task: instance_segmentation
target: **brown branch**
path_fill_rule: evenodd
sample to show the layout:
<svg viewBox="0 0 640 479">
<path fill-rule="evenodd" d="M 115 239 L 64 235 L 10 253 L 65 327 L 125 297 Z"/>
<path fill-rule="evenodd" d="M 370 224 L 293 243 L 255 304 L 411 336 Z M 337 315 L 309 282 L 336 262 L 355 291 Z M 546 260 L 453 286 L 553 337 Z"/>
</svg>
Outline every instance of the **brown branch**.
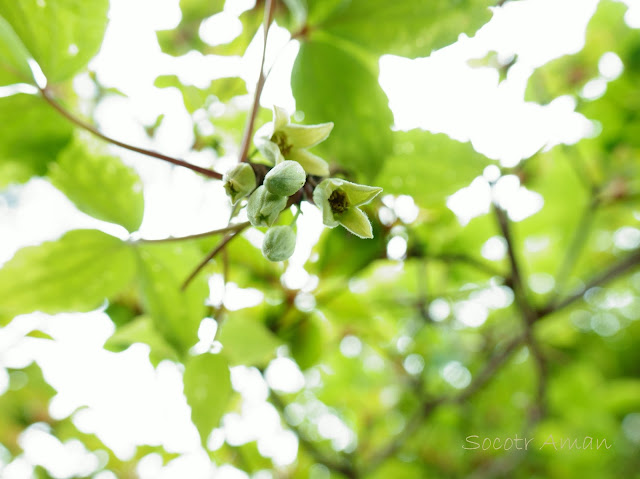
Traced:
<svg viewBox="0 0 640 479">
<path fill-rule="evenodd" d="M 239 161 L 243 162 L 247 161 L 247 156 L 250 145 L 256 118 L 259 107 L 259 103 L 262 92 L 267 76 L 264 71 L 264 66 L 266 55 L 268 33 L 271 25 L 275 8 L 275 0 L 267 0 L 265 9 L 264 26 L 263 24 L 264 35 L 263 48 L 261 61 L 259 75 L 256 85 L 252 107 L 248 117 L 243 136 L 240 152 Z"/>
<path fill-rule="evenodd" d="M 224 249 L 229 242 L 240 234 L 240 233 L 248 224 L 244 223 L 242 227 L 237 229 L 234 233 L 229 234 L 223 238 L 219 244 L 205 257 L 185 280 L 181 286 L 181 290 L 184 291 L 190 283 L 197 275 L 208 263 L 212 259 L 219 253 Z"/>
<path fill-rule="evenodd" d="M 218 234 L 239 231 L 250 225 L 249 221 L 237 224 L 231 225 L 223 228 L 201 233 L 179 237 L 172 237 L 157 239 L 139 239 L 134 242 L 138 243 L 143 243 L 147 244 L 162 243 L 182 241 L 198 239 L 204 238 Z"/>
<path fill-rule="evenodd" d="M 222 179 L 222 174 L 209 169 L 200 167 L 189 163 L 182 160 L 149 150 L 134 146 L 120 141 L 103 134 L 94 127 L 75 116 L 67 110 L 51 96 L 50 90 L 45 89 L 40 89 L 41 95 L 45 101 L 68 120 L 77 126 L 89 132 L 95 136 L 105 141 L 125 149 L 164 161 L 179 166 L 186 168 L 199 173 L 207 177 L 217 179 Z"/>
</svg>

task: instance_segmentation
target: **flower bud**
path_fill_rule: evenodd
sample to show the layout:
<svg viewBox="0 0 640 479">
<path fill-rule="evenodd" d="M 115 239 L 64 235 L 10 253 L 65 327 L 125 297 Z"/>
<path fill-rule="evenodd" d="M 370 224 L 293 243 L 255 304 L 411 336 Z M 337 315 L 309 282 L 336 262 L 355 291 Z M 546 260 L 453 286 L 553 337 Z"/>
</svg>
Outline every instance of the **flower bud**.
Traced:
<svg viewBox="0 0 640 479">
<path fill-rule="evenodd" d="M 287 197 L 292 195 L 300 189 L 304 184 L 306 180 L 306 175 L 305 171 L 301 165 L 294 161 L 284 161 L 270 170 L 265 177 L 264 184 L 268 191 L 273 194 Z"/>
<path fill-rule="evenodd" d="M 277 219 L 280 213 L 285 207 L 287 203 L 287 197 L 275 195 L 268 191 L 263 184 L 253 192 L 249 199 L 247 207 L 247 215 L 252 225 L 257 227 L 262 226 L 271 226 Z"/>
<path fill-rule="evenodd" d="M 228 196 L 230 197 L 231 201 L 234 205 L 240 200 L 254 190 L 256 186 L 256 180 L 253 168 L 248 163 L 241 163 L 229 171 L 223 176 L 224 187 Z"/>
<path fill-rule="evenodd" d="M 283 261 L 291 257 L 295 249 L 296 241 L 296 234 L 291 226 L 279 225 L 281 226 L 275 226 L 269 229 L 266 234 L 263 242 L 262 249 L 263 256 L 268 260 L 274 262 Z"/>
</svg>

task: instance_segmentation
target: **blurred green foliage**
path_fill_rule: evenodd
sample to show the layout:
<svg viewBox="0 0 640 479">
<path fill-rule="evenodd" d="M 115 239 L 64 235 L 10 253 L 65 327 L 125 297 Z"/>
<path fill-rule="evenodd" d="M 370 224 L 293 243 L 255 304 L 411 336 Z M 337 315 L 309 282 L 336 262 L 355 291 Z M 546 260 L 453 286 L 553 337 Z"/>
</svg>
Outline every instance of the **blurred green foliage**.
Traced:
<svg viewBox="0 0 640 479">
<path fill-rule="evenodd" d="M 262 373 L 273 357 L 291 357 L 312 380 L 298 393 L 270 392 L 270 400 L 300 441 L 296 462 L 286 467 L 276 465 L 252 442 L 207 451 L 216 463 L 228 462 L 250 473 L 270 468 L 274 477 L 303 478 L 640 478 L 640 448 L 637 415 L 640 411 L 640 251 L 637 240 L 640 215 L 640 34 L 625 24 L 623 3 L 601 0 L 587 30 L 586 45 L 580 52 L 557 59 L 533 72 L 525 98 L 543 105 L 564 94 L 576 99 L 577 111 L 597 123 L 598 133 L 571 146 L 557 146 L 501 171 L 544 199 L 542 210 L 516 223 L 497 207 L 462 226 L 446 205 L 446 198 L 469 184 L 492 162 L 468 144 L 425 131 L 392 132 L 393 117 L 378 81 L 378 59 L 385 53 L 424 58 L 464 34 L 471 35 L 491 18 L 490 1 L 275 0 L 275 19 L 301 43 L 290 83 L 305 124 L 334 121 L 334 133 L 317 149 L 340 175 L 384 187 L 386 199 L 368 206 L 375 238 L 364 242 L 340 228 L 324 231 L 304 268 L 319 280 L 312 292 L 287 288 L 282 265 L 266 262 L 248 238 L 238 236 L 183 292 L 182 283 L 207 252 L 221 243 L 218 237 L 160 244 L 122 240 L 98 230 L 72 230 L 57 240 L 23 248 L 0 268 L 0 325 L 5 326 L 17 315 L 38 311 L 47 313 L 91 311 L 104 303 L 116 329 L 104 348 L 118 353 L 139 342 L 148 345 L 153 366 L 167 359 L 184 365 L 184 393 L 203 446 L 225 413 L 240 410 L 230 379 L 230 366 L 253 366 Z M 85 213 L 135 232 L 142 222 L 144 200 L 137 172 L 78 133 L 39 96 L 22 93 L 0 98 L 0 187 L 23 183 L 35 176 L 45 177 Z M 107 21 L 108 0 L 0 0 L 0 85 L 34 82 L 27 60 L 33 58 L 66 106 L 80 104 L 70 84 L 100 48 Z M 168 462 L 176 456 L 154 445 L 140 446 L 132 458 L 123 462 L 96 437 L 79 431 L 70 417 L 54 420 L 47 409 L 54 392 L 34 363 L 21 370 L 10 370 L 8 389 L 0 398 L 0 458 L 21 455 L 20 433 L 37 423 L 63 442 L 78 438 L 89 451 L 109 451 L 102 467 L 121 477 L 136 477 L 137 462 L 152 451 Z M 247 90 L 241 78 L 217 78 L 206 89 L 183 84 L 177 76 L 158 76 L 155 87 L 179 89 L 191 118 L 204 111 L 216 133 L 196 136 L 195 148 L 221 152 L 223 141 L 240 142 L 248 111 L 237 107 Z M 182 20 L 175 29 L 157 32 L 162 51 L 177 56 L 195 50 L 205 54 L 242 55 L 262 23 L 266 3 L 261 0 L 239 16 L 243 31 L 228 44 L 209 46 L 197 34 L 203 20 L 224 10 L 224 1 L 181 0 Z M 241 288 L 258 288 L 266 297 L 260 305 L 232 311 L 211 303 L 208 277 L 215 272 Z M 202 319 L 215 318 L 222 352 L 194 354 Z M 328 412 L 338 417 L 354 435 L 345 445 L 322 436 L 317 420 Z M 550 438 L 607 440 L 612 449 L 573 450 L 542 446 Z M 484 439 L 515 437 L 535 438 L 531 449 L 464 448 Z M 608 78 L 600 63 L 614 54 L 624 66 L 619 76 Z M 415 219 L 405 221 L 393 205 L 410 197 L 416 205 Z M 503 245 L 507 253 L 495 260 L 481 253 L 489 240 Z M 388 246 L 397 238 L 407 242 L 407 253 L 390 256 Z M 603 94 L 593 97 L 585 87 L 595 80 L 607 84 Z M 217 104 L 235 105 L 219 115 L 211 112 Z M 259 112 L 257 122 L 263 124 L 269 112 Z M 37 340 L 44 344 L 55 340 L 43 334 Z M 38 477 L 49 477 L 46 469 L 37 468 Z"/>
</svg>

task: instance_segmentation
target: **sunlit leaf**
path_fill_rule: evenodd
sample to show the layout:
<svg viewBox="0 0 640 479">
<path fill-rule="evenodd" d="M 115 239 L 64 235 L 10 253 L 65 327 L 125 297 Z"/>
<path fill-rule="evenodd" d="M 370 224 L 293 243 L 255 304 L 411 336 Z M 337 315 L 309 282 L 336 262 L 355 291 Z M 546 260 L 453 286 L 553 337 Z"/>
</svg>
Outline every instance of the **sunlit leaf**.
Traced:
<svg viewBox="0 0 640 479">
<path fill-rule="evenodd" d="M 36 311 L 51 313 L 67 311 L 88 311 L 99 307 L 106 299 L 119 292 L 132 281 L 135 270 L 135 257 L 130 246 L 116 238 L 96 230 L 74 230 L 55 241 L 46 242 L 40 245 L 23 248 L 0 269 L 0 315 L 9 314 L 15 315 Z"/>
<path fill-rule="evenodd" d="M 250 310 L 245 309 L 234 313 L 229 313 L 230 317 L 223 322 L 218 338 L 223 346 L 225 354 L 233 364 L 256 365 L 264 365 L 274 354 L 276 349 L 281 343 L 276 336 L 272 333 L 256 318 L 249 317 Z"/>
<path fill-rule="evenodd" d="M 159 244 L 138 246 L 139 262 L 139 285 L 145 311 L 153 320 L 156 327 L 166 341 L 183 354 L 198 341 L 197 333 L 201 320 L 206 316 L 205 300 L 208 295 L 208 287 L 206 277 L 202 274 L 194 280 L 185 291 L 181 291 L 181 286 L 191 271 L 201 259 L 198 248 L 192 244 Z"/>
<path fill-rule="evenodd" d="M 58 154 L 72 138 L 72 127 L 56 112 L 42 100 L 35 96 L 20 94 L 0 99 L 0 118 L 7 119 L 0 129 L 0 188 L 14 182 L 18 183 L 26 181 L 33 175 L 45 175 L 49 163 L 54 162 Z"/>
<path fill-rule="evenodd" d="M 232 394 L 229 367 L 226 358 L 220 354 L 214 355 L 209 353 L 189 358 L 185 364 L 184 381 L 184 393 L 191 408 L 191 417 L 199 432 L 202 443 L 206 444 L 208 437 L 213 429 L 218 426 L 221 418 L 225 411 Z"/>
<path fill-rule="evenodd" d="M 132 168 L 128 167 L 117 157 L 92 152 L 78 140 L 60 153 L 57 163 L 53 164 L 49 172 L 50 181 L 69 198 L 82 211 L 99 219 L 119 224 L 131 231 L 137 230 L 142 222 L 144 203 L 141 180 Z"/>
<path fill-rule="evenodd" d="M 394 133 L 395 138 L 394 151 L 376 180 L 376 185 L 382 187 L 385 193 L 411 195 L 420 206 L 427 207 L 437 203 L 443 204 L 447 197 L 461 188 L 469 185 L 474 178 L 482 174 L 484 167 L 492 163 L 487 157 L 476 152 L 470 144 L 456 141 L 443 134 L 435 134 L 419 129 Z"/>
<path fill-rule="evenodd" d="M 431 51 L 455 42 L 460 34 L 464 33 L 470 36 L 491 18 L 490 7 L 496 3 L 488 0 L 467 0 L 459 2 L 452 2 L 445 0 L 424 1 L 420 0 L 403 0 L 392 2 L 381 0 L 356 0 L 349 2 L 318 0 L 309 0 L 309 20 L 313 30 L 318 29 L 364 48 L 377 55 L 386 53 L 411 57 L 425 57 L 430 55 Z"/>
<path fill-rule="evenodd" d="M 175 351 L 165 340 L 156 328 L 152 318 L 145 316 L 141 316 L 122 326 L 117 328 L 116 332 L 110 337 L 104 345 L 105 349 L 118 352 L 123 350 L 135 343 L 142 343 L 148 345 L 150 349 L 150 359 L 152 364 L 156 365 L 162 360 L 166 359 L 177 360 L 178 357 Z"/>
<path fill-rule="evenodd" d="M 0 85 L 8 85 L 18 83 L 28 83 L 33 81 L 31 71 L 27 61 L 30 55 L 26 48 L 13 30 L 10 24 L 0 15 Z"/>
<path fill-rule="evenodd" d="M 376 62 L 367 57 L 356 56 L 331 43 L 319 42 L 302 43 L 293 69 L 292 86 L 298 109 L 305 113 L 304 124 L 315 124 L 332 121 L 335 125 L 329 138 L 313 149 L 330 163 L 344 167 L 368 179 L 373 178 L 380 170 L 387 156 L 391 152 L 393 139 L 390 129 L 393 119 L 388 106 L 388 100 L 378 83 Z"/>
<path fill-rule="evenodd" d="M 99 50 L 107 24 L 108 0 L 22 0 L 18 2 L 11 0 L 0 0 L 0 13 L 12 26 L 18 36 L 39 65 L 50 82 L 55 83 L 67 79 L 85 67 L 89 61 Z"/>
</svg>

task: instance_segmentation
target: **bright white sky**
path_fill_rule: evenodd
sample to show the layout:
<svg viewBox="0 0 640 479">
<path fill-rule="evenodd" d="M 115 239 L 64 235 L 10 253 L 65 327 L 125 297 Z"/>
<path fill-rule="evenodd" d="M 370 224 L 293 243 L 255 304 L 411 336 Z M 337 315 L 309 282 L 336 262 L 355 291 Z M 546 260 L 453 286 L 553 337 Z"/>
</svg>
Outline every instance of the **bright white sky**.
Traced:
<svg viewBox="0 0 640 479">
<path fill-rule="evenodd" d="M 460 141 L 471 141 L 477 150 L 510 166 L 546 145 L 576 141 L 590 132 L 590 123 L 574 112 L 574 102 L 564 97 L 544 107 L 522 101 L 526 82 L 534 68 L 562 54 L 578 51 L 583 45 L 585 25 L 594 11 L 597 0 L 526 0 L 507 4 L 473 39 L 465 38 L 425 59 L 411 60 L 387 55 L 380 60 L 380 83 L 388 94 L 397 129 L 421 128 L 446 133 Z M 73 414 L 76 425 L 83 431 L 96 433 L 121 458 L 130 457 L 138 444 L 156 444 L 183 455 L 163 467 L 158 455 L 149 455 L 138 466 L 141 478 L 184 477 L 247 478 L 246 474 L 230 466 L 211 465 L 201 448 L 181 391 L 181 370 L 173 363 L 163 362 L 154 370 L 148 360 L 148 347 L 139 344 L 118 355 L 104 351 L 101 346 L 113 331 L 112 322 L 101 312 L 92 313 L 49 316 L 34 314 L 21 317 L 0 331 L 0 395 L 7 387 L 6 367 L 23 367 L 35 359 L 58 392 L 50 407 L 52 416 L 61 418 Z M 206 162 L 209 154 L 188 152 L 192 139 L 191 123 L 177 90 L 153 88 L 154 79 L 160 74 L 178 74 L 183 81 L 204 87 L 213 78 L 240 74 L 252 92 L 261 42 L 255 40 L 244 58 L 207 57 L 194 53 L 176 59 L 160 52 L 154 30 L 173 28 L 179 20 L 178 0 L 111 0 L 110 23 L 102 50 L 91 65 L 104 85 L 121 89 L 129 98 L 113 97 L 100 104 L 96 117 L 102 131 L 122 140 L 175 155 L 196 163 Z M 228 213 L 223 189 L 192 174 L 128 152 L 117 152 L 139 171 L 145 184 L 146 213 L 140 235 L 151 237 L 188 234 L 224 226 Z M 45 180 L 33 180 L 0 196 L 0 263 L 10 258 L 19 247 L 59 237 L 63 232 L 79 227 L 95 227 L 125 238 L 124 229 L 92 219 L 78 211 Z M 261 452 L 283 465 L 295 460 L 297 438 L 282 428 L 276 412 L 266 401 L 267 385 L 256 370 L 240 367 L 233 370 L 233 387 L 244 395 L 242 411 L 227 416 L 224 427 L 213 434 L 209 444 L 215 449 L 224 439 L 235 445 L 256 439 Z M 103 467 L 103 456 L 88 453 L 79 442 L 61 444 L 42 427 L 33 426 L 20 437 L 26 453 L 4 468 L 0 449 L 0 472 L 7 478 L 29 478 L 34 464 L 42 464 L 55 478 L 89 474 Z M 261 100 L 265 108 L 277 103 L 293 112 L 296 106 L 288 84 L 297 46 L 283 29 L 273 28 L 267 64 L 275 64 Z M 310 231 L 300 242 L 283 281 L 289 286 L 313 289 L 315 282 L 302 267 L 322 229 L 319 215 L 310 207 L 301 218 L 300 230 Z M 493 293 L 454 305 L 439 301 L 434 312 L 444 319 L 452 311 L 463 326 L 476 327 L 491 307 L 502 307 L 512 300 L 497 287 Z M 463 223 L 487 209 L 491 196 L 486 179 L 481 178 L 448 200 Z M 496 194 L 509 205 L 509 214 L 515 221 L 531 215 L 543 205 L 540 198 L 507 176 Z M 271 364 L 266 381 L 276 389 L 294 391 L 320 380 L 316 371 L 303 376 L 292 361 L 280 357 Z M 199 33 L 208 42 L 226 41 L 238 27 L 237 14 L 252 5 L 252 0 L 233 0 L 225 12 L 207 21 Z M 337 449 L 350 449 L 355 440 L 349 428 L 324 405 L 312 404 L 320 434 L 332 440 Z M 492 49 L 504 56 L 516 53 L 519 59 L 505 82 L 499 85 L 497 72 L 489 68 L 471 69 L 466 60 L 483 56 Z M 469 383 L 471 375 L 461 363 L 451 362 L 441 373 L 456 388 Z M 413 217 L 414 206 L 410 199 L 386 197 L 386 214 Z M 148 140 L 142 128 L 164 112 L 165 119 L 154 140 Z M 492 260 L 505 254 L 499 239 L 491 239 L 481 253 Z M 237 309 L 246 298 L 242 290 L 232 285 L 223 300 Z M 55 342 L 23 337 L 26 332 L 38 327 L 55 338 Z M 92 93 L 90 82 L 81 75 L 75 82 L 78 93 L 88 98 Z M 399 236 L 390 245 L 390 256 L 401 258 L 407 246 Z M 362 355 L 357 337 L 341 348 L 345 355 Z M 639 1 L 628 0 L 636 8 L 629 11 L 628 22 L 640 25 Z M 405 367 L 413 374 L 423 369 L 417 358 L 408 358 Z M 223 169 L 233 164 L 236 153 L 232 148 L 219 164 Z M 109 479 L 115 476 L 102 471 L 95 478 Z M 489 168 L 486 177 L 496 174 Z"/>
</svg>

